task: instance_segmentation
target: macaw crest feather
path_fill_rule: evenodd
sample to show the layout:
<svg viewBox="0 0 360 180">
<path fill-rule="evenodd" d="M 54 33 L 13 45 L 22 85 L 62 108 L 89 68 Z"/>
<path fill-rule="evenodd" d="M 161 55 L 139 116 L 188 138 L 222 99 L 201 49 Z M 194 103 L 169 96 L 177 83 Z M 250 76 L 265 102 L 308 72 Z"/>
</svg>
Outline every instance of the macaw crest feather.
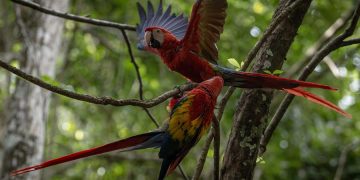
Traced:
<svg viewBox="0 0 360 180">
<path fill-rule="evenodd" d="M 171 13 L 171 5 L 168 6 L 164 12 L 163 9 L 163 5 L 162 0 L 160 0 L 157 11 L 155 11 L 152 3 L 148 0 L 147 6 L 147 10 L 139 3 L 137 3 L 137 6 L 140 19 L 140 24 L 137 24 L 136 30 L 139 38 L 138 49 L 143 50 L 145 45 L 143 44 L 144 40 L 145 30 L 149 27 L 157 27 L 165 29 L 174 35 L 179 40 L 184 37 L 187 30 L 188 24 L 188 18 L 183 16 L 183 13 L 177 16 Z"/>
</svg>

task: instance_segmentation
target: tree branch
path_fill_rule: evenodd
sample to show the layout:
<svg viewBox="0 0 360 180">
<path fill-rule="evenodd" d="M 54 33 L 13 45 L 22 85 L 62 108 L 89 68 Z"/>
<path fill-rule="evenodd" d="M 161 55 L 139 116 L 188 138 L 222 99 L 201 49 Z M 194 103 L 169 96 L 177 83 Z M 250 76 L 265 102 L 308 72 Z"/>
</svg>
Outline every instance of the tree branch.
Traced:
<svg viewBox="0 0 360 180">
<path fill-rule="evenodd" d="M 212 128 L 210 134 L 209 132 L 206 139 L 205 144 L 202 149 L 201 152 L 200 156 L 198 160 L 198 162 L 196 166 L 194 174 L 192 178 L 192 180 L 196 180 L 200 179 L 201 173 L 203 169 L 205 161 L 206 161 L 207 154 L 209 149 L 214 136 L 213 135 L 213 131 Z"/>
<path fill-rule="evenodd" d="M 259 144 L 261 137 L 267 123 L 267 117 L 273 94 L 271 90 L 266 90 L 261 89 L 257 90 L 246 90 L 242 93 L 242 97 L 238 101 L 231 131 L 225 152 L 221 173 L 222 179 L 252 179 L 257 157 Z M 293 5 L 296 6 L 279 24 L 264 42 L 257 53 L 255 58 L 257 61 L 252 68 L 252 71 L 259 72 L 263 71 L 263 69 L 268 69 L 273 70 L 282 68 L 287 53 L 295 37 L 305 15 L 310 5 L 311 0 L 296 1 L 290 0 L 281 0 L 272 19 L 276 20 L 283 11 L 288 7 Z M 272 55 L 268 54 L 269 49 L 272 53 Z M 292 4 L 297 1 L 297 4 Z"/>
<path fill-rule="evenodd" d="M 144 100 L 143 93 L 143 87 L 142 78 L 139 69 L 139 67 L 135 60 L 129 39 L 124 29 L 121 29 L 121 33 L 122 33 L 124 39 L 127 46 L 127 47 L 131 62 L 133 64 L 136 74 L 139 84 L 139 96 L 140 100 Z M 147 108 L 143 107 L 143 109 L 150 118 L 154 124 L 155 124 L 158 129 L 159 125 L 159 124 L 155 118 Z"/>
<path fill-rule="evenodd" d="M 104 105 L 121 106 L 136 106 L 146 108 L 150 108 L 155 106 L 163 102 L 169 98 L 177 94 L 190 90 L 196 86 L 195 82 L 191 84 L 186 84 L 172 90 L 168 91 L 157 97 L 149 100 L 127 99 L 114 99 L 110 97 L 98 97 L 92 96 L 85 94 L 81 94 L 58 87 L 45 82 L 14 67 L 7 64 L 0 60 L 0 66 L 10 72 L 32 83 L 50 91 L 54 93 L 58 94 L 74 99 L 94 104 Z"/>
<path fill-rule="evenodd" d="M 284 76 L 291 77 L 300 73 L 303 67 L 305 67 L 307 63 L 309 63 L 313 56 L 323 47 L 342 29 L 346 26 L 347 22 L 352 18 L 353 13 L 353 9 L 350 9 L 339 18 L 331 25 L 315 43 L 305 51 L 305 55 L 303 59 L 299 61 L 288 70 L 286 72 Z"/>
<path fill-rule="evenodd" d="M 192 180 L 196 180 L 200 179 L 201 173 L 203 169 L 206 159 L 207 154 L 209 150 L 211 143 L 216 134 L 215 133 L 214 127 L 213 127 L 208 134 L 206 140 L 205 139 L 205 144 L 201 151 L 201 154 L 198 160 L 194 175 L 193 174 Z M 228 101 L 235 90 L 237 88 L 233 87 L 230 87 L 227 91 L 222 99 L 220 100 L 218 113 L 216 118 L 218 122 L 219 123 L 222 118 L 222 116 Z M 219 163 L 219 156 L 219 151 L 214 152 L 214 167 L 215 167 L 220 164 Z M 220 143 L 214 143 L 214 149 L 219 147 Z M 219 170 L 219 169 L 214 168 L 214 171 Z M 214 174 L 216 173 L 215 171 Z"/>
<path fill-rule="evenodd" d="M 350 24 L 343 33 L 329 41 L 327 44 L 316 53 L 308 64 L 303 69 L 298 79 L 301 80 L 305 80 L 322 60 L 329 54 L 333 51 L 339 48 L 343 47 L 344 39 L 348 38 L 353 34 L 359 19 L 360 13 L 360 2 L 358 2 L 354 11 Z M 281 103 L 275 114 L 266 129 L 262 138 L 260 142 L 260 148 L 259 153 L 260 157 L 266 150 L 266 147 L 271 138 L 274 131 L 281 120 L 294 97 L 293 95 L 287 94 Z"/>
<path fill-rule="evenodd" d="M 341 47 L 348 46 L 356 44 L 360 44 L 360 38 L 356 38 L 354 39 L 349 40 L 345 41 L 344 40 L 341 44 Z"/>
<path fill-rule="evenodd" d="M 288 16 L 290 12 L 294 10 L 294 8 L 298 6 L 303 0 L 298 0 L 294 2 L 278 15 L 276 19 L 272 21 L 272 22 L 264 33 L 262 37 L 255 45 L 250 51 L 245 62 L 240 71 L 244 71 L 248 68 L 262 45 L 271 34 L 278 25 L 283 21 L 284 17 Z M 208 135 L 200 157 L 199 158 L 197 166 L 194 175 L 192 179 L 194 180 L 199 179 L 205 162 L 207 153 L 210 147 L 210 145 L 214 137 L 214 132 L 212 128 Z M 228 101 L 234 92 L 236 88 L 234 87 L 230 87 L 225 94 L 223 99 L 220 102 L 217 118 L 219 122 L 221 121 L 223 114 L 224 111 Z M 214 156 L 215 158 L 215 153 Z M 213 162 L 216 163 L 218 162 Z"/>
<path fill-rule="evenodd" d="M 75 15 L 68 13 L 61 12 L 51 9 L 43 7 L 36 3 L 30 1 L 16 0 L 10 0 L 17 4 L 19 4 L 23 6 L 31 8 L 40 12 L 58 17 L 75 21 L 94 25 L 98 26 L 109 27 L 123 30 L 136 31 L 136 27 L 131 25 L 117 23 L 109 21 L 91 18 L 80 16 Z"/>
<path fill-rule="evenodd" d="M 215 115 L 213 115 L 213 120 L 212 125 L 213 133 L 210 133 L 213 135 L 214 139 L 214 144 L 213 142 L 214 150 L 214 162 L 213 179 L 215 180 L 219 180 L 219 171 L 220 153 L 220 131 L 219 122 Z"/>
<path fill-rule="evenodd" d="M 264 33 L 261 39 L 257 42 L 252 50 L 251 50 L 247 56 L 247 58 L 244 63 L 245 70 L 249 67 L 252 61 L 255 57 L 260 48 L 267 39 L 275 29 L 285 18 L 287 16 L 301 3 L 305 0 L 297 0 L 294 2 L 285 9 L 279 13 L 271 23 Z"/>
<path fill-rule="evenodd" d="M 267 39 L 279 24 L 283 21 L 284 17 L 288 16 L 290 12 L 294 10 L 294 8 L 298 6 L 303 0 L 298 0 L 294 2 L 278 15 L 276 19 L 272 21 L 272 22 L 264 33 L 262 37 L 255 45 L 250 51 L 245 62 L 240 71 L 244 71 L 248 68 L 262 45 Z M 194 180 L 199 179 L 205 162 L 206 160 L 206 156 L 210 147 L 210 145 L 214 137 L 214 132 L 212 128 L 207 137 L 207 138 L 201 154 L 198 161 L 197 167 L 195 171 L 194 175 L 192 179 Z M 225 94 L 223 99 L 220 102 L 217 118 L 219 122 L 221 121 L 223 114 L 224 111 L 228 101 L 234 92 L 236 88 L 234 87 L 230 87 Z M 214 161 L 215 165 L 218 162 Z M 214 153 L 214 157 L 217 156 Z"/>
<path fill-rule="evenodd" d="M 346 164 L 347 158 L 348 153 L 353 150 L 359 146 L 360 146 L 360 141 L 358 140 L 359 141 L 355 141 L 347 145 L 342 149 L 338 162 L 338 166 L 336 170 L 335 177 L 334 175 L 334 180 L 339 180 L 343 179 L 341 178 Z"/>
</svg>

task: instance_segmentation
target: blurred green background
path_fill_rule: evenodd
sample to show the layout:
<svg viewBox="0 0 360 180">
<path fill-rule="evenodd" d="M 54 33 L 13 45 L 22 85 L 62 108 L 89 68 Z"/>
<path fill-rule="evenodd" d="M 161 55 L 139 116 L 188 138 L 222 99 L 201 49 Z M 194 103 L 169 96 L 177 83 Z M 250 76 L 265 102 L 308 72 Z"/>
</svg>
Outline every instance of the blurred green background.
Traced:
<svg viewBox="0 0 360 180">
<path fill-rule="evenodd" d="M 311 91 L 337 104 L 353 115 L 353 119 L 347 119 L 335 113 L 301 98 L 296 98 L 288 110 L 269 145 L 265 154 L 256 171 L 255 178 L 266 179 L 332 179 L 338 166 L 338 160 L 343 149 L 350 144 L 360 142 L 360 47 L 355 45 L 338 50 L 329 56 L 328 62 L 335 62 L 335 70 L 331 71 L 327 63 L 321 63 L 308 80 L 340 88 L 336 93 L 317 89 Z M 120 31 L 70 21 L 66 21 L 62 56 L 58 57 L 57 74 L 55 81 L 64 87 L 83 93 L 100 96 L 110 96 L 116 98 L 138 98 L 138 81 L 124 41 Z M 47 135 L 45 160 L 152 130 L 155 126 L 147 115 L 140 107 L 114 107 L 89 104 L 52 94 L 51 108 L 47 125 Z M 156 179 L 161 162 L 157 159 L 157 150 L 141 150 L 136 152 L 114 153 L 88 158 L 43 170 L 45 179 Z M 218 45 L 221 65 L 236 68 L 226 60 L 233 57 L 240 62 L 245 59 L 247 54 L 261 36 L 270 22 L 278 1 L 274 0 L 228 0 L 229 5 L 225 28 Z M 313 2 L 293 44 L 289 52 L 283 69 L 286 76 L 297 77 L 291 69 L 303 60 L 309 50 L 334 21 L 350 10 L 355 1 L 345 1 L 329 0 Z M 151 98 L 186 82 L 182 77 L 169 71 L 159 58 L 136 49 L 136 32 L 127 32 L 132 42 L 132 46 L 143 80 L 145 98 Z M 135 1 L 115 0 L 103 1 L 99 0 L 85 1 L 71 1 L 71 13 L 135 25 L 138 21 Z M 0 21 L 0 29 L 10 28 L 9 34 L 14 39 L 10 49 L 14 53 L 20 52 L 23 46 L 14 23 L 15 15 L 10 1 L 1 3 L 0 10 L 4 14 Z M 236 90 L 227 107 L 221 125 L 221 153 L 223 153 L 231 127 L 235 104 L 242 90 Z M 347 160 L 343 176 L 344 179 L 360 179 L 360 147 L 356 146 L 347 153 Z M 7 71 L 0 70 L 0 108 L 3 108 L 7 98 L 14 88 L 15 78 L 12 74 L 9 80 Z M 203 139 L 187 156 L 182 163 L 186 173 L 190 176 L 194 173 L 194 169 L 203 144 Z M 174 12 L 189 15 L 194 0 L 165 1 L 165 5 L 172 3 Z M 168 115 L 165 103 L 150 109 L 158 121 L 162 122 Z M 210 149 L 202 176 L 203 180 L 211 177 L 213 149 Z M 277 92 L 269 119 L 285 93 Z M 176 171 L 168 179 L 181 179 L 181 175 Z M 358 29 L 353 37 L 359 37 L 360 33 Z M 16 65 L 17 58 L 12 58 L 12 64 Z M 146 1 L 139 1 L 145 5 Z"/>
</svg>

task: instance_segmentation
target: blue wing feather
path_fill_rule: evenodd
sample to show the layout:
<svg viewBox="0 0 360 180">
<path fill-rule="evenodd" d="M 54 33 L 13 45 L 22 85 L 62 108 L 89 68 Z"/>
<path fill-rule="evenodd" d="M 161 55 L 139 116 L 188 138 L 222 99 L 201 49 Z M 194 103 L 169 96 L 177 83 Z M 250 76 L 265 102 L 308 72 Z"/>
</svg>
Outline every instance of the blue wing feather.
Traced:
<svg viewBox="0 0 360 180">
<path fill-rule="evenodd" d="M 179 39 L 183 39 L 187 30 L 188 24 L 188 18 L 182 15 L 176 16 L 177 15 L 171 13 L 171 6 L 169 5 L 164 12 L 162 0 L 160 0 L 159 5 L 157 10 L 155 12 L 153 4 L 149 1 L 148 0 L 147 7 L 147 12 L 145 12 L 145 8 L 139 3 L 137 3 L 138 13 L 140 18 L 140 22 L 137 26 L 138 42 L 138 48 L 143 51 L 144 47 L 144 46 L 143 42 L 146 28 L 156 26 L 154 27 L 159 27 L 167 30 L 172 33 Z"/>
</svg>

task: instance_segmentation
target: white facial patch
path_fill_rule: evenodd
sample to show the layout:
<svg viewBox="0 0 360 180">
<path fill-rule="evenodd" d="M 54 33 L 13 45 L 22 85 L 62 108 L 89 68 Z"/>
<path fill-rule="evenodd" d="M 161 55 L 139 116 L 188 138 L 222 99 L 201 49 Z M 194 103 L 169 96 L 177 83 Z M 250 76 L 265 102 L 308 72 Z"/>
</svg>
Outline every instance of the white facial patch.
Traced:
<svg viewBox="0 0 360 180">
<path fill-rule="evenodd" d="M 144 45 L 149 46 L 150 45 L 151 35 L 152 32 L 148 31 L 146 33 L 145 31 L 144 39 L 145 43 L 144 41 Z"/>
<path fill-rule="evenodd" d="M 155 29 L 152 31 L 153 37 L 154 39 L 160 43 L 160 45 L 162 45 L 164 41 L 164 33 L 159 29 Z"/>
</svg>

